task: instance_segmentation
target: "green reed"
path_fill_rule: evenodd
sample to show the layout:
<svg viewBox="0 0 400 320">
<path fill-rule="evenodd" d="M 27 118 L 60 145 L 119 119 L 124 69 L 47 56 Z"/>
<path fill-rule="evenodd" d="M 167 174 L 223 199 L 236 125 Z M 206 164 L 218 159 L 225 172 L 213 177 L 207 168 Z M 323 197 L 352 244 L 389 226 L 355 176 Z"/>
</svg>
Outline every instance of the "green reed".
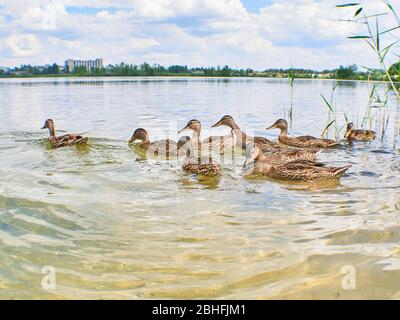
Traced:
<svg viewBox="0 0 400 320">
<path fill-rule="evenodd" d="M 365 29 L 366 33 L 361 35 L 359 34 L 348 37 L 349 39 L 362 40 L 370 47 L 378 59 L 379 64 L 385 75 L 385 80 L 390 82 L 392 88 L 398 99 L 400 99 L 400 92 L 389 72 L 386 62 L 386 58 L 392 53 L 399 57 L 399 55 L 392 51 L 396 49 L 396 45 L 400 42 L 400 38 L 393 32 L 400 28 L 400 17 L 399 15 L 389 1 L 383 1 L 386 6 L 386 12 L 381 12 L 371 15 L 367 15 L 365 7 L 360 3 L 350 3 L 337 5 L 336 8 L 353 8 L 355 11 L 352 19 L 344 20 L 345 21 L 361 24 Z M 391 14 L 395 21 L 392 27 L 383 31 L 381 27 L 380 19 L 386 17 Z"/>
<path fill-rule="evenodd" d="M 338 86 L 338 82 L 336 80 L 333 84 L 329 99 L 327 98 L 322 94 L 321 95 L 322 98 L 327 111 L 328 112 L 327 123 L 320 137 L 324 137 L 328 136 L 329 128 L 333 125 L 335 133 L 335 137 L 337 140 L 340 135 L 342 128 L 339 128 L 338 121 L 338 112 L 337 105 L 334 99 L 334 95 L 336 90 Z"/>
<path fill-rule="evenodd" d="M 399 101 L 400 95 L 398 85 L 391 73 L 391 68 L 387 66 L 387 58 L 391 55 L 400 57 L 397 44 L 400 42 L 400 37 L 396 32 L 400 27 L 400 16 L 389 1 L 383 0 L 386 10 L 372 14 L 367 14 L 366 6 L 361 3 L 352 3 L 340 4 L 335 7 L 340 8 L 349 8 L 353 10 L 352 18 L 343 21 L 354 23 L 361 25 L 364 32 L 363 34 L 356 34 L 347 38 L 365 42 L 377 59 L 381 70 L 385 76 L 380 82 L 371 84 L 370 77 L 368 78 L 368 82 L 371 88 L 367 107 L 365 111 L 360 126 L 365 127 L 368 123 L 371 130 L 373 120 L 378 127 L 381 139 L 383 139 L 388 128 L 390 117 L 390 112 L 387 107 L 390 93 L 392 90 Z M 386 29 L 382 29 L 382 19 L 389 20 L 391 16 L 392 26 Z M 397 113 L 395 127 L 396 127 L 394 141 L 395 141 L 400 127 L 398 121 L 399 108 L 397 108 Z M 388 83 L 389 87 L 384 92 L 383 96 L 381 96 L 378 89 Z M 363 67 L 371 72 L 373 70 L 366 67 Z"/>
</svg>

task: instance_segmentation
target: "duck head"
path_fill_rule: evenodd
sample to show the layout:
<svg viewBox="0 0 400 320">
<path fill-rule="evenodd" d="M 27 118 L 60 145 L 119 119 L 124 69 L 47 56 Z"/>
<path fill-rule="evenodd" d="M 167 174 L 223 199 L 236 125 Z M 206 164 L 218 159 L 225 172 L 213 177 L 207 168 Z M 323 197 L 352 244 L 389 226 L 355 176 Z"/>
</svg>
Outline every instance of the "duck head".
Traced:
<svg viewBox="0 0 400 320">
<path fill-rule="evenodd" d="M 344 137 L 345 138 L 347 139 L 353 130 L 355 130 L 355 126 L 354 123 L 351 122 L 347 124 L 346 131 Z"/>
<path fill-rule="evenodd" d="M 237 129 L 239 128 L 237 124 L 235 122 L 232 116 L 228 115 L 224 115 L 219 121 L 213 125 L 211 126 L 213 127 L 217 127 L 222 126 L 224 125 L 229 127 L 232 129 Z"/>
<path fill-rule="evenodd" d="M 178 135 L 179 134 L 183 132 L 188 130 L 192 130 L 193 131 L 199 135 L 200 135 L 201 128 L 201 124 L 200 121 L 196 120 L 197 119 L 193 119 L 189 121 L 185 127 L 178 131 Z"/>
<path fill-rule="evenodd" d="M 288 125 L 287 121 L 283 119 L 278 119 L 274 124 L 267 128 L 265 129 L 267 130 L 274 129 L 276 128 L 281 130 L 282 131 L 287 131 Z"/>
<path fill-rule="evenodd" d="M 146 130 L 142 128 L 139 128 L 135 130 L 131 138 L 128 142 L 131 143 L 144 143 L 149 141 L 149 136 Z"/>
<path fill-rule="evenodd" d="M 54 123 L 52 119 L 47 119 L 44 124 L 42 128 L 40 129 L 49 129 L 51 137 L 52 136 L 56 135 L 55 134 Z"/>
</svg>

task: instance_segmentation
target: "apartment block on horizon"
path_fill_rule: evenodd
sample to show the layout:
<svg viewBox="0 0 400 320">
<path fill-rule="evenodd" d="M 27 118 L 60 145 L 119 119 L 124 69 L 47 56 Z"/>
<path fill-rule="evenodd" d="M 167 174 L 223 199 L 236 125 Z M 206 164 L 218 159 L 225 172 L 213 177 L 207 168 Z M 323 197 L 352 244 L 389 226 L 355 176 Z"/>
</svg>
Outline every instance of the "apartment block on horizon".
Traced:
<svg viewBox="0 0 400 320">
<path fill-rule="evenodd" d="M 86 70 L 90 72 L 94 70 L 103 68 L 103 61 L 102 57 L 94 60 L 77 60 L 69 59 L 65 61 L 65 71 L 68 72 L 73 72 L 75 68 L 81 67 L 85 67 Z"/>
</svg>

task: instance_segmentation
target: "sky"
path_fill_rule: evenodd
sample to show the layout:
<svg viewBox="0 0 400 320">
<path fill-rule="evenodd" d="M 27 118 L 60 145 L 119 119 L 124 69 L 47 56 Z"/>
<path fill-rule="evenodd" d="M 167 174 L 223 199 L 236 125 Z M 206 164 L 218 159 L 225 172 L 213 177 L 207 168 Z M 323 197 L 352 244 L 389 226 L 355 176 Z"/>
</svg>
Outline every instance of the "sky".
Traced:
<svg viewBox="0 0 400 320">
<path fill-rule="evenodd" d="M 0 0 L 0 66 L 16 66 L 22 64 L 39 65 L 53 63 L 64 64 L 65 59 L 91 59 L 102 57 L 106 65 L 122 62 L 137 64 L 144 62 L 166 65 L 210 66 L 227 65 L 233 68 L 252 68 L 258 70 L 293 67 L 320 70 L 356 63 L 360 66 L 377 67 L 377 60 L 370 49 L 363 41 L 347 39 L 352 35 L 365 33 L 362 24 L 349 23 L 340 21 L 351 17 L 355 9 L 339 9 L 334 6 L 347 1 L 334 0 L 120 0 Z M 382 0 L 369 0 L 364 2 L 368 15 L 387 10 Z M 396 21 L 390 15 L 380 18 L 381 30 L 392 27 Z M 389 61 L 395 61 L 397 56 L 388 56 Z M 392 0 L 392 5 L 398 1 Z"/>
</svg>

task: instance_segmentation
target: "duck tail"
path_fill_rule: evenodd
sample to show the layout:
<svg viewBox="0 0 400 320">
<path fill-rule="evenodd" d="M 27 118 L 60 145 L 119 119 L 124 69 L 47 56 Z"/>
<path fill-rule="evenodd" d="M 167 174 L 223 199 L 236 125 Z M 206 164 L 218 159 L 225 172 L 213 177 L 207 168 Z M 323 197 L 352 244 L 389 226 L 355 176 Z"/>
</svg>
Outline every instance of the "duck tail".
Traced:
<svg viewBox="0 0 400 320">
<path fill-rule="evenodd" d="M 348 165 L 346 166 L 334 169 L 333 174 L 334 172 L 335 177 L 339 177 L 338 178 L 342 177 L 345 173 L 351 166 L 352 165 Z"/>
<path fill-rule="evenodd" d="M 317 156 L 323 151 L 322 147 L 321 149 L 316 149 L 315 154 Z"/>
<path fill-rule="evenodd" d="M 333 147 L 338 146 L 342 143 L 336 141 L 331 143 L 330 142 L 329 147 Z"/>
<path fill-rule="evenodd" d="M 76 144 L 86 144 L 88 141 L 88 137 L 83 137 L 79 139 L 76 141 Z"/>
</svg>

